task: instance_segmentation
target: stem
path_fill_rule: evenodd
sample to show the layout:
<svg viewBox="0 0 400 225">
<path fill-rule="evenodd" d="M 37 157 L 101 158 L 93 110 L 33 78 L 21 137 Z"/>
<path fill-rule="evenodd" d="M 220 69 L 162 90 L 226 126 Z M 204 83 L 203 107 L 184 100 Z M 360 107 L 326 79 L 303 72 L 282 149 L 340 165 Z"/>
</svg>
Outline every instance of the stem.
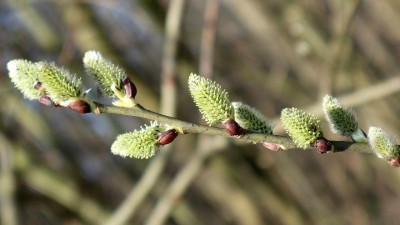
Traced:
<svg viewBox="0 0 400 225">
<path fill-rule="evenodd" d="M 299 149 L 292 140 L 288 137 L 264 134 L 247 131 L 239 137 L 235 136 L 231 136 L 222 128 L 215 127 L 196 124 L 184 121 L 148 110 L 139 105 L 134 108 L 126 108 L 114 106 L 104 105 L 97 103 L 97 113 L 107 113 L 124 115 L 138 117 L 161 122 L 182 130 L 184 134 L 191 133 L 200 133 L 210 135 L 216 135 L 230 138 L 234 138 L 246 140 L 256 143 L 266 142 L 278 144 L 284 146 L 286 150 L 290 150 Z M 362 143 L 339 141 L 331 141 L 334 148 L 333 153 L 346 151 L 364 153 L 373 153 L 373 152 L 367 143 Z M 310 147 L 307 149 L 315 149 Z"/>
</svg>

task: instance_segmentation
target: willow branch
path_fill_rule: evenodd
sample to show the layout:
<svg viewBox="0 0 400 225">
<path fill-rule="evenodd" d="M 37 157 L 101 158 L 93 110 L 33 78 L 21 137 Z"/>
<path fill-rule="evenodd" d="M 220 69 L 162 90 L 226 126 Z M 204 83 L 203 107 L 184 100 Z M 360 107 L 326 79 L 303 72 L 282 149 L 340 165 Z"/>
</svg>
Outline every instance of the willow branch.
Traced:
<svg viewBox="0 0 400 225">
<path fill-rule="evenodd" d="M 107 105 L 98 104 L 97 105 L 97 114 L 106 113 L 124 115 L 143 118 L 145 119 L 158 121 L 169 125 L 181 130 L 184 134 L 193 133 L 200 133 L 210 135 L 214 135 L 250 141 L 254 143 L 268 142 L 278 144 L 284 146 L 285 150 L 290 150 L 299 149 L 290 137 L 271 135 L 256 133 L 248 131 L 240 137 L 228 135 L 225 130 L 219 127 L 196 124 L 180 120 L 179 119 L 163 115 L 146 109 L 140 106 L 133 108 L 126 108 Z M 361 143 L 341 141 L 331 141 L 334 148 L 333 152 L 342 152 L 346 151 L 349 152 L 370 153 L 374 153 L 367 143 Z M 314 149 L 310 147 L 309 149 Z"/>
</svg>

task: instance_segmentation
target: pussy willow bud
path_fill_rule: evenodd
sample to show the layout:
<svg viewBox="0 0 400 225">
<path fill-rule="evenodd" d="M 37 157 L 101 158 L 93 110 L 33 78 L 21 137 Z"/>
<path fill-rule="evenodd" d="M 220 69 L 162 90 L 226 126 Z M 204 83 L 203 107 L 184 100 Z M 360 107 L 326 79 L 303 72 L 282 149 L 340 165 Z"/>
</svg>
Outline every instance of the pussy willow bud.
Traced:
<svg viewBox="0 0 400 225">
<path fill-rule="evenodd" d="M 382 129 L 377 127 L 370 127 L 369 130 L 368 134 L 369 140 L 369 144 L 371 148 L 379 158 L 382 158 L 386 160 L 390 163 L 397 164 L 394 162 L 397 162 L 400 157 L 400 151 L 393 137 Z"/>
<path fill-rule="evenodd" d="M 272 127 L 265 117 L 258 111 L 255 109 L 247 105 L 240 102 L 233 102 L 232 104 L 234 108 L 234 114 L 236 122 L 242 127 L 247 130 L 248 130 L 260 133 L 268 134 L 272 134 Z"/>
<path fill-rule="evenodd" d="M 111 146 L 111 150 L 113 154 L 118 155 L 124 157 L 128 157 L 142 159 L 146 159 L 154 156 L 158 145 L 158 140 L 160 132 L 160 128 L 157 122 L 153 122 L 148 126 L 146 125 L 139 130 L 136 130 L 132 132 L 119 135 Z"/>
<path fill-rule="evenodd" d="M 224 128 L 227 133 L 231 136 L 239 136 L 243 134 L 244 132 L 243 128 L 233 119 L 229 119 L 227 120 L 222 122 Z"/>
<path fill-rule="evenodd" d="M 193 99 L 195 103 L 198 107 L 203 117 L 209 125 L 211 125 L 217 122 L 224 121 L 228 119 L 232 119 L 234 117 L 234 113 L 233 108 L 228 98 L 228 93 L 222 89 L 220 85 L 211 80 L 192 73 L 189 77 L 188 82 L 190 92 Z"/>
<path fill-rule="evenodd" d="M 320 121 L 316 117 L 301 110 L 296 108 L 284 108 L 281 113 L 281 120 L 286 131 L 290 137 L 291 137 L 298 147 L 305 149 L 314 143 L 320 137 L 322 137 L 322 132 L 320 128 Z"/>
<path fill-rule="evenodd" d="M 326 95 L 323 100 L 323 110 L 325 114 L 326 118 L 330 124 L 331 130 L 335 133 L 346 137 L 350 136 L 357 142 L 367 142 L 368 140 L 365 134 L 358 128 L 358 124 L 352 111 L 342 106 L 338 100 L 338 99 L 328 95 Z"/>
<path fill-rule="evenodd" d="M 74 75 L 70 74 L 67 70 L 60 68 L 56 66 L 52 63 L 42 62 L 38 63 L 39 67 L 39 71 L 38 73 L 40 81 L 44 87 L 46 91 L 46 95 L 50 97 L 53 102 L 63 104 L 61 103 L 68 100 L 71 98 L 80 97 L 82 94 L 82 87 L 81 80 Z"/>
<path fill-rule="evenodd" d="M 160 145 L 165 145 L 170 143 L 178 136 L 178 132 L 174 129 L 170 129 L 168 130 L 163 132 L 159 134 L 159 136 L 157 140 L 157 144 Z"/>
<path fill-rule="evenodd" d="M 101 91 L 105 94 L 112 96 L 116 94 L 112 87 L 114 86 L 118 91 L 122 91 L 122 82 L 127 76 L 124 70 L 119 67 L 103 57 L 99 52 L 95 51 L 89 51 L 85 53 L 83 60 L 84 65 L 88 73 L 94 77 L 98 83 Z"/>
<path fill-rule="evenodd" d="M 41 96 L 42 92 L 41 90 L 35 87 L 39 80 L 38 73 L 39 75 L 39 69 L 37 64 L 26 60 L 19 59 L 15 59 L 8 62 L 7 64 L 7 68 L 9 72 L 9 76 L 11 80 L 15 87 L 21 91 L 25 98 L 32 100 L 36 100 Z"/>
</svg>

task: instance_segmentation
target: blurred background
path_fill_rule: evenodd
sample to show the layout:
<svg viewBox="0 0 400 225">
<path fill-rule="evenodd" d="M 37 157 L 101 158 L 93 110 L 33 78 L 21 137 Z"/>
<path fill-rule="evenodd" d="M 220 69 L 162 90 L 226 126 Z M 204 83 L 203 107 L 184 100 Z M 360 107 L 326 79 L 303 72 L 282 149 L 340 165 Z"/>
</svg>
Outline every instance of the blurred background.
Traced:
<svg viewBox="0 0 400 225">
<path fill-rule="evenodd" d="M 36 102 L 25 100 L 10 82 L 6 65 L 9 60 L 19 58 L 35 61 L 47 60 L 69 69 L 83 78 L 87 88 L 94 88 L 93 82 L 87 79 L 82 64 L 82 57 L 87 50 L 96 50 L 125 69 L 138 88 L 137 100 L 146 108 L 188 121 L 204 124 L 186 86 L 188 75 L 192 72 L 211 77 L 229 91 L 231 101 L 241 101 L 255 107 L 275 123 L 275 134 L 284 134 L 278 118 L 284 107 L 299 107 L 322 118 L 321 101 L 325 94 L 337 95 L 343 104 L 354 109 L 362 129 L 367 130 L 369 126 L 382 127 L 399 138 L 400 86 L 400 2 L 395 0 L 370 1 L 366 0 L 245 0 L 160 0 L 156 1 L 136 0 L 7 0 L 0 3 L 0 220 L 3 225 L 26 224 L 171 224 L 175 225 L 225 224 L 242 225 L 275 224 L 398 224 L 400 181 L 399 171 L 371 154 L 343 153 L 321 155 L 313 151 L 272 152 L 258 145 L 221 138 L 190 134 L 178 137 L 171 146 L 161 148 L 156 157 L 148 160 L 125 159 L 111 154 L 110 147 L 117 135 L 137 129 L 149 121 L 118 115 L 81 115 L 67 109 L 47 107 Z M 335 140 L 346 140 L 329 132 L 329 126 L 323 121 L 325 137 Z"/>
</svg>

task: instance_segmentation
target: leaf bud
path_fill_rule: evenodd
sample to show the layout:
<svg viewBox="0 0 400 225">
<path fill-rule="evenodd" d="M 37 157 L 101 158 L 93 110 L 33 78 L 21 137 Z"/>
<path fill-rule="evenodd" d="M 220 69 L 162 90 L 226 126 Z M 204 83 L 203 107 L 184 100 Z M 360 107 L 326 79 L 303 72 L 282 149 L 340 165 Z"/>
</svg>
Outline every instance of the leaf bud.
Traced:
<svg viewBox="0 0 400 225">
<path fill-rule="evenodd" d="M 174 129 L 170 129 L 161 133 L 160 134 L 157 140 L 157 144 L 160 145 L 165 145 L 170 143 L 178 136 L 178 132 Z"/>
<path fill-rule="evenodd" d="M 230 136 L 239 136 L 243 134 L 244 132 L 243 128 L 233 119 L 228 119 L 222 123 L 225 130 Z"/>
</svg>

